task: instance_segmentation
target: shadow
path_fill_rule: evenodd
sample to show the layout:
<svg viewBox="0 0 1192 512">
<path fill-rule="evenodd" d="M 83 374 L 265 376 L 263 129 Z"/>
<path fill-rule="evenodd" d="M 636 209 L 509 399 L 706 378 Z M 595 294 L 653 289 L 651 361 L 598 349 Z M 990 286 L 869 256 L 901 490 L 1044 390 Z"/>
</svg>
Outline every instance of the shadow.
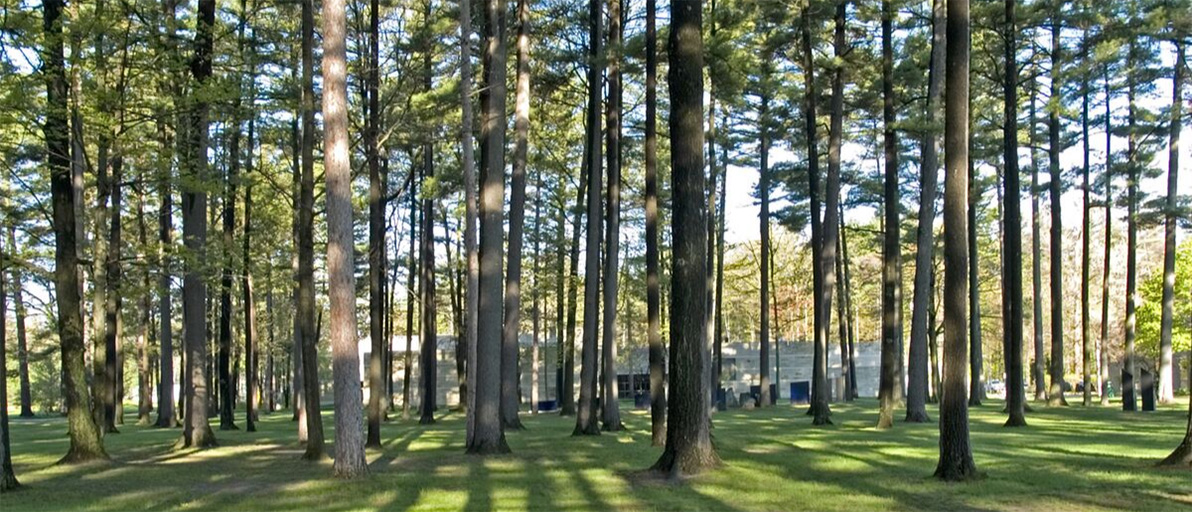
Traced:
<svg viewBox="0 0 1192 512">
<path fill-rule="evenodd" d="M 489 470 L 486 468 L 484 460 L 473 460 L 469 465 L 468 478 L 470 485 L 468 489 L 467 500 L 465 504 L 465 510 L 493 510 L 492 493 Z"/>
</svg>

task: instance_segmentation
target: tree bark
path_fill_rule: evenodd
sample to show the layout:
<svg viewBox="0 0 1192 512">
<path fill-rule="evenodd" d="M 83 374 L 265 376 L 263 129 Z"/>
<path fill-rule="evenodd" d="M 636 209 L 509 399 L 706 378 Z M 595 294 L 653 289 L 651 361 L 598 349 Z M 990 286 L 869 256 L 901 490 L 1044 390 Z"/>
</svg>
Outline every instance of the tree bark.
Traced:
<svg viewBox="0 0 1192 512">
<path fill-rule="evenodd" d="M 18 376 L 20 409 L 19 418 L 33 418 L 31 386 L 29 372 L 29 360 L 26 323 L 26 307 L 24 303 L 23 284 L 23 275 L 14 255 L 17 253 L 17 249 L 14 224 L 10 223 L 8 227 L 8 251 L 14 302 L 15 327 L 17 339 Z"/>
<path fill-rule="evenodd" d="M 1186 60 L 1183 42 L 1177 38 L 1174 42 L 1176 54 L 1176 62 L 1173 69 L 1173 96 L 1170 114 L 1171 118 L 1169 130 L 1167 192 L 1164 216 L 1164 277 L 1162 305 L 1158 399 L 1162 403 L 1166 404 L 1175 402 L 1173 385 L 1174 379 L 1172 339 L 1172 329 L 1174 313 L 1174 298 L 1177 207 L 1178 203 L 1177 193 L 1180 149 L 1179 142 L 1182 124 L 1183 83 Z"/>
<path fill-rule="evenodd" d="M 909 382 L 907 392 L 907 422 L 926 422 L 931 420 L 925 409 L 929 394 L 928 358 L 929 311 L 933 306 L 931 279 L 933 274 L 935 204 L 937 200 L 939 145 L 938 126 L 940 114 L 939 104 L 943 93 L 946 13 L 945 0 L 932 0 L 932 42 L 930 58 L 926 115 L 929 125 L 921 143 L 919 215 L 916 236 L 916 254 L 908 369 Z"/>
<path fill-rule="evenodd" d="M 719 465 L 719 458 L 711 442 L 711 422 L 708 413 L 705 343 L 707 338 L 706 309 L 706 226 L 702 112 L 703 84 L 703 46 L 701 34 L 702 0 L 671 3 L 671 27 L 668 53 L 670 61 L 668 83 L 670 88 L 671 110 L 669 121 L 672 140 L 671 163 L 672 175 L 674 268 L 672 275 L 670 350 L 671 397 L 668 401 L 667 439 L 663 453 L 652 469 L 675 478 L 696 473 Z"/>
<path fill-rule="evenodd" d="M 770 348 L 771 343 L 770 324 L 771 283 L 770 268 L 771 258 L 767 257 L 771 253 L 769 196 L 771 187 L 768 155 L 771 143 L 768 124 L 770 123 L 769 108 L 770 99 L 769 92 L 763 89 L 758 115 L 760 160 L 758 188 L 760 208 L 759 223 L 761 256 L 759 260 L 760 274 L 759 297 L 759 384 L 760 394 L 758 398 L 760 407 L 767 407 L 771 404 L 770 389 Z M 769 66 L 767 58 L 763 63 L 763 79 L 768 79 Z M 815 195 L 815 191 L 809 193 Z"/>
<path fill-rule="evenodd" d="M 7 314 L 4 267 L 12 265 L 13 269 L 12 274 L 16 275 L 14 258 L 10 256 L 16 252 L 10 224 L 10 233 L 8 250 L 10 255 L 6 258 L 2 247 L 0 250 L 0 494 L 16 490 L 20 485 L 16 478 L 12 463 L 9 421 L 7 386 L 8 377 L 7 366 L 7 342 L 6 338 L 7 330 L 6 322 Z M 19 298 L 16 306 L 20 308 Z"/>
<path fill-rule="evenodd" d="M 171 256 L 173 229 L 172 161 L 174 156 L 168 136 L 163 131 L 161 146 L 161 174 L 158 178 L 159 207 L 158 214 L 158 240 L 160 245 L 157 254 L 157 291 L 158 295 L 159 347 L 158 413 L 155 425 L 160 428 L 171 428 L 178 425 L 174 389 L 175 385 L 172 302 L 172 260 Z M 170 58 L 170 78 L 178 78 L 175 36 L 176 32 L 176 0 L 166 0 L 162 2 L 165 19 L 164 48 Z M 174 142 L 181 143 L 183 139 L 184 124 L 179 116 Z M 179 107 L 178 84 L 166 87 L 174 96 L 174 108 Z"/>
<path fill-rule="evenodd" d="M 840 156 L 843 134 L 844 99 L 843 94 L 844 83 L 843 68 L 838 64 L 833 73 L 829 142 L 829 161 L 825 197 L 825 205 L 822 229 L 823 236 L 817 258 L 818 271 L 822 280 L 821 295 L 817 297 L 823 318 L 813 351 L 813 425 L 831 424 L 827 373 L 828 340 L 830 336 L 831 313 L 833 296 L 836 286 L 837 251 L 839 234 Z M 835 11 L 834 52 L 838 59 L 842 59 L 846 49 L 845 35 L 847 11 L 847 2 L 837 1 Z"/>
<path fill-rule="evenodd" d="M 599 314 L 600 239 L 602 214 L 600 202 L 601 180 L 601 98 L 603 63 L 599 60 L 602 55 L 601 0 L 589 0 L 589 25 L 587 82 L 588 90 L 586 143 L 587 173 L 587 230 L 584 274 L 584 316 L 582 336 L 582 358 L 580 392 L 576 426 L 572 435 L 596 435 L 600 433 L 597 415 L 597 368 L 599 364 L 598 342 Z"/>
<path fill-rule="evenodd" d="M 879 394 L 880 409 L 878 428 L 889 428 L 893 426 L 894 407 L 901 401 L 901 387 L 898 382 L 899 362 L 902 356 L 900 349 L 901 281 L 900 229 L 899 218 L 898 159 L 897 136 L 894 128 L 895 116 L 893 90 L 893 57 L 892 24 L 894 9 L 889 0 L 882 0 L 882 26 L 883 110 L 885 169 L 883 204 L 883 239 L 882 334 Z"/>
<path fill-rule="evenodd" d="M 357 350 L 357 323 L 355 303 L 355 287 L 350 149 L 347 106 L 346 6 L 344 0 L 325 0 L 323 6 L 323 86 L 322 109 L 324 124 L 324 162 L 326 185 L 328 290 L 330 306 L 330 334 L 333 358 L 335 409 L 335 452 L 334 475 L 341 478 L 352 478 L 367 474 L 362 431 L 362 395 Z"/>
<path fill-rule="evenodd" d="M 665 351 L 661 338 L 661 315 L 659 259 L 657 154 L 657 65 L 656 0 L 647 0 L 646 11 L 646 79 L 645 163 L 646 280 L 647 284 L 647 329 L 651 408 L 651 437 L 653 446 L 664 446 L 666 442 L 666 404 Z"/>
<path fill-rule="evenodd" d="M 1028 141 L 1031 166 L 1032 242 L 1032 288 L 1034 351 L 1033 378 L 1035 386 L 1035 399 L 1039 401 L 1047 400 L 1047 395 L 1043 327 L 1042 272 L 1041 267 L 1041 250 L 1042 242 L 1040 214 L 1040 188 L 1038 180 L 1039 170 L 1039 163 L 1036 157 L 1037 144 L 1036 135 L 1036 102 L 1038 94 L 1038 82 L 1033 77 L 1030 81 L 1031 95 L 1029 106 L 1029 137 Z"/>
<path fill-rule="evenodd" d="M 232 325 L 233 309 L 232 299 L 234 254 L 235 219 L 241 161 L 240 146 L 241 142 L 242 104 L 243 86 L 238 72 L 231 85 L 233 97 L 230 108 L 231 112 L 227 130 L 231 132 L 228 150 L 228 166 L 224 181 L 225 191 L 222 207 L 222 247 L 224 262 L 220 284 L 220 311 L 218 361 L 218 375 L 220 394 L 220 430 L 238 430 L 234 416 L 236 393 L 236 380 L 231 369 L 233 357 Z M 247 23 L 244 12 L 241 17 L 237 30 L 237 54 L 243 59 L 244 47 L 244 28 Z"/>
<path fill-rule="evenodd" d="M 277 409 L 277 379 L 274 356 L 275 346 L 275 329 L 277 317 L 274 305 L 272 270 L 272 262 L 267 260 L 266 275 L 266 310 L 269 321 L 267 325 L 267 338 L 265 372 L 266 413 L 271 414 Z"/>
<path fill-rule="evenodd" d="M 1063 260 L 1062 256 L 1063 238 L 1061 208 L 1062 182 L 1059 154 L 1062 150 L 1060 135 L 1060 122 L 1058 100 L 1061 95 L 1061 53 L 1059 12 L 1052 13 L 1051 80 L 1051 97 L 1056 99 L 1056 105 L 1049 106 L 1048 135 L 1049 140 L 1050 200 L 1051 233 L 1050 240 L 1051 332 L 1050 379 L 1048 404 L 1052 406 L 1067 406 L 1064 395 L 1065 379 L 1064 374 L 1063 301 L 1058 298 L 1063 296 Z"/>
<path fill-rule="evenodd" d="M 433 212 L 434 200 L 427 195 L 422 201 L 422 211 L 419 218 L 422 233 L 419 239 L 419 301 L 420 305 L 419 382 L 421 399 L 419 405 L 419 424 L 426 425 L 435 423 L 434 412 L 437 408 L 437 355 L 438 351 L 437 334 L 437 316 L 434 253 L 434 216 Z M 424 150 L 424 180 L 433 180 L 433 159 L 429 144 Z M 424 193 L 429 192 L 429 187 L 424 186 Z"/>
<path fill-rule="evenodd" d="M 502 0 L 485 0 L 483 69 L 484 85 L 481 95 L 481 164 L 479 214 L 480 223 L 477 334 L 473 371 L 475 375 L 474 406 L 468 410 L 472 416 L 473 434 L 467 445 L 467 452 L 474 454 L 493 454 L 510 452 L 501 423 L 500 407 L 502 307 L 501 273 L 503 254 L 503 219 L 506 83 L 506 63 L 505 22 L 506 2 Z"/>
<path fill-rule="evenodd" d="M 1083 73 L 1081 88 L 1081 114 L 1083 174 L 1082 195 L 1082 241 L 1081 264 L 1081 350 L 1083 393 L 1083 405 L 1087 407 L 1092 405 L 1092 379 L 1094 367 L 1090 304 L 1091 296 L 1090 286 L 1091 277 L 1090 254 L 1091 228 L 1091 196 L 1089 119 L 1090 71 Z M 1089 33 L 1087 25 L 1083 29 L 1081 45 L 1083 62 L 1088 59 Z"/>
<path fill-rule="evenodd" d="M 302 356 L 304 349 L 303 322 L 298 313 L 300 292 L 299 277 L 299 263 L 300 227 L 302 199 L 301 189 L 302 175 L 301 161 L 305 158 L 301 149 L 299 120 L 306 105 L 302 101 L 301 85 L 298 86 L 295 100 L 298 105 L 291 124 L 292 151 L 295 156 L 292 163 L 292 242 L 295 249 L 291 255 L 291 274 L 293 281 L 291 291 L 291 303 L 293 310 L 291 332 L 292 336 L 291 357 L 292 376 L 290 384 L 293 396 L 293 412 L 292 421 L 298 421 L 298 443 L 306 443 L 308 438 L 305 399 L 305 380 L 303 376 Z M 298 55 L 294 54 L 294 83 L 302 83 L 297 71 L 300 67 Z"/>
<path fill-rule="evenodd" d="M 620 416 L 616 361 L 617 357 L 616 328 L 619 270 L 620 230 L 621 140 L 622 81 L 620 61 L 622 57 L 622 0 L 609 0 L 609 47 L 608 84 L 606 144 L 607 148 L 607 214 L 605 230 L 603 290 L 602 369 L 602 429 L 606 431 L 619 431 L 624 429 Z"/>
<path fill-rule="evenodd" d="M 137 362 L 138 372 L 138 418 L 137 425 L 144 426 L 152 424 L 151 415 L 153 407 L 153 378 L 150 357 L 152 339 L 151 326 L 151 292 L 152 288 L 149 268 L 145 267 L 138 271 L 140 279 L 141 277 L 138 318 L 138 358 Z M 138 244 L 147 251 L 148 246 L 148 231 L 145 219 L 145 184 L 149 182 L 148 173 L 143 170 L 138 177 L 140 184 L 136 187 L 137 193 L 136 219 L 137 225 Z"/>
<path fill-rule="evenodd" d="M 96 206 L 93 218 L 92 269 L 92 360 L 93 373 L 92 394 L 95 405 L 93 413 L 100 428 L 101 435 L 115 431 L 114 413 L 115 409 L 114 400 L 115 378 L 113 374 L 115 358 L 114 350 L 109 350 L 108 341 L 107 305 L 110 287 L 108 283 L 110 236 L 111 210 L 109 206 L 114 180 L 110 173 L 111 163 L 112 130 L 106 126 L 98 129 L 96 173 Z M 107 59 L 109 52 L 105 41 L 106 29 L 95 30 L 94 57 L 96 70 L 93 87 L 98 91 L 97 108 L 104 117 L 110 120 L 113 114 L 108 83 L 109 64 Z M 94 16 L 100 23 L 104 22 L 107 2 L 99 1 L 95 3 Z M 114 341 L 115 323 L 111 327 Z"/>
<path fill-rule="evenodd" d="M 216 446 L 216 440 L 207 420 L 209 393 L 207 361 L 206 319 L 207 287 L 205 277 L 197 262 L 204 261 L 207 226 L 207 196 L 204 185 L 209 175 L 207 160 L 209 103 L 203 95 L 197 94 L 189 98 L 193 111 L 190 119 L 188 153 L 182 161 L 187 161 L 182 200 L 183 224 L 183 241 L 189 257 L 184 267 L 183 289 L 184 339 L 188 380 L 186 388 L 187 399 L 181 448 L 209 448 Z M 189 69 L 198 89 L 211 77 L 215 4 L 214 0 L 200 0 L 196 17 L 195 50 Z"/>
<path fill-rule="evenodd" d="M 1136 139 L 1137 123 L 1135 69 L 1134 55 L 1137 47 L 1132 39 L 1127 52 L 1126 70 L 1128 101 L 1127 154 L 1127 254 L 1126 305 L 1124 370 L 1134 377 L 1134 383 L 1139 380 L 1136 372 L 1135 355 L 1137 283 L 1137 222 L 1139 195 L 1139 164 L 1136 160 L 1137 156 L 1137 143 Z M 1134 385 L 1129 389 L 1122 387 L 1123 409 L 1127 411 L 1136 411 L 1135 390 Z"/>
<path fill-rule="evenodd" d="M 313 84 L 314 68 L 313 56 L 314 22 L 314 0 L 302 0 L 301 30 L 302 50 L 302 85 L 301 175 L 299 187 L 298 232 L 298 291 L 296 312 L 301 340 L 302 387 L 307 431 L 306 449 L 302 457 L 307 460 L 320 460 L 326 457 L 321 413 L 318 368 L 317 343 L 320 335 L 316 309 L 314 283 L 314 180 L 315 105 Z"/>
<path fill-rule="evenodd" d="M 588 147 L 585 145 L 575 209 L 573 215 L 567 282 L 567 312 L 564 354 L 563 377 L 563 393 L 561 397 L 560 416 L 576 415 L 575 384 L 575 336 L 577 325 L 579 248 L 586 210 L 586 196 L 589 168 Z"/>
<path fill-rule="evenodd" d="M 471 38 L 471 0 L 459 0 L 460 32 L 460 80 L 461 110 L 461 159 L 465 200 L 465 230 L 464 235 L 466 275 L 464 318 L 467 361 L 465 368 L 468 374 L 461 379 L 469 391 L 466 397 L 461 396 L 461 403 L 467 404 L 468 412 L 473 409 L 476 388 L 475 371 L 476 360 L 478 276 L 477 227 L 477 192 L 475 174 L 473 139 L 472 79 Z M 470 446 L 474 428 L 473 416 L 468 414 L 467 439 Z"/>
<path fill-rule="evenodd" d="M 1112 98 L 1108 66 L 1104 65 L 1103 70 L 1105 106 L 1104 124 L 1105 142 L 1104 190 L 1105 206 L 1103 270 L 1101 288 L 1101 295 L 1100 366 L 1101 370 L 1099 391 L 1101 406 L 1109 406 L 1108 386 L 1109 380 L 1109 352 L 1108 347 L 1109 337 L 1109 279 L 1111 270 L 1112 224 L 1114 198 L 1112 187 L 1113 167 L 1112 148 L 1112 113 L 1110 99 Z"/>
<path fill-rule="evenodd" d="M 244 204 L 244 229 L 242 245 L 243 262 L 242 293 L 242 306 L 244 310 L 244 350 L 246 413 L 246 431 L 255 433 L 258 419 L 258 392 L 260 388 L 257 373 L 259 360 L 257 324 L 254 287 L 252 275 L 251 255 L 252 213 L 253 208 L 252 193 L 253 152 L 255 133 L 255 119 L 249 119 L 247 156 L 246 163 L 246 182 Z M 250 110 L 255 117 L 255 107 L 250 99 Z M 256 88 L 249 87 L 255 93 Z M 250 77 L 255 75 L 250 72 Z"/>
<path fill-rule="evenodd" d="M 524 428 L 518 416 L 520 407 L 520 385 L 519 340 L 521 317 L 521 296 L 525 198 L 528 145 L 530 96 L 529 48 L 530 44 L 529 4 L 527 0 L 517 0 L 516 81 L 514 125 L 515 135 L 514 160 L 512 165 L 509 217 L 509 231 L 507 244 L 508 258 L 504 294 L 504 318 L 501 361 L 501 419 L 503 428 L 509 430 L 519 430 Z"/>
<path fill-rule="evenodd" d="M 423 141 L 422 157 L 423 187 L 419 265 L 420 275 L 419 296 L 421 305 L 420 332 L 420 379 L 421 395 L 419 424 L 426 425 L 435 423 L 434 412 L 437 408 L 437 319 L 434 242 L 434 204 L 433 189 L 428 182 L 434 182 L 434 142 L 428 139 Z M 430 12 L 431 4 L 427 2 L 425 46 L 422 50 L 424 91 L 428 93 L 432 91 L 433 83 L 432 46 Z M 428 128 L 428 133 L 434 132 Z"/>
<path fill-rule="evenodd" d="M 944 288 L 944 353 L 943 388 L 940 410 L 940 457 L 934 476 L 946 481 L 958 481 L 976 478 L 977 472 L 970 447 L 965 379 L 968 345 L 966 335 L 967 324 L 965 311 L 967 259 L 965 238 L 967 231 L 965 213 L 969 175 L 969 67 L 970 25 L 968 0 L 949 0 L 947 4 L 947 33 L 945 101 L 945 145 L 944 238 L 945 273 Z"/>
<path fill-rule="evenodd" d="M 369 327 L 371 355 L 368 365 L 369 392 L 366 447 L 381 448 L 381 423 L 387 407 L 387 384 L 385 380 L 388 373 L 384 371 L 386 352 L 390 342 L 384 331 L 384 324 L 387 311 L 385 306 L 386 274 L 385 267 L 386 233 L 384 181 L 387 177 L 381 174 L 378 138 L 381 116 L 379 98 L 379 0 L 371 0 L 369 13 L 368 54 L 365 79 L 367 115 L 364 133 L 364 142 L 369 179 Z"/>
<path fill-rule="evenodd" d="M 1018 159 L 1018 94 L 1017 28 L 1015 0 L 1006 0 L 1004 8 L 1004 66 L 1005 74 L 1003 83 L 1004 109 L 1003 135 L 1004 185 L 1004 213 L 1002 231 L 1004 236 L 1003 257 L 1003 282 L 1004 298 L 1003 347 L 1006 376 L 1006 405 L 1008 417 L 1005 427 L 1026 426 L 1025 413 L 1025 397 L 1022 360 L 1024 315 L 1022 297 L 1023 293 L 1022 276 L 1021 189 Z"/>
<path fill-rule="evenodd" d="M 970 357 L 968 406 L 972 407 L 980 406 L 984 396 L 983 349 L 981 315 L 979 250 L 978 241 L 978 210 L 982 192 L 977 188 L 975 167 L 970 154 L 969 170 L 970 176 L 967 214 L 968 218 L 967 244 L 969 267 L 968 277 L 969 307 Z"/>
<path fill-rule="evenodd" d="M 542 219 L 541 214 L 543 182 L 541 168 L 538 168 L 535 190 L 534 246 L 532 302 L 532 337 L 531 360 L 531 378 L 530 399 L 531 411 L 534 415 L 539 413 L 540 386 L 540 343 L 541 321 L 541 257 Z"/>
<path fill-rule="evenodd" d="M 817 374 L 815 367 L 821 363 L 821 346 L 826 343 L 829 319 L 828 312 L 824 310 L 825 278 L 820 260 L 823 249 L 824 239 L 823 227 L 821 221 L 821 199 L 819 193 L 818 137 L 816 133 L 816 115 L 818 95 L 814 80 L 814 60 L 809 7 L 805 7 L 800 15 L 801 23 L 800 33 L 805 89 L 804 94 L 805 110 L 806 149 L 808 165 L 808 193 L 810 209 L 811 243 L 813 258 L 813 334 L 814 352 L 811 406 L 808 414 L 820 418 L 820 406 L 826 404 L 826 386 L 815 378 Z M 765 257 L 772 260 L 773 252 L 771 248 L 764 252 Z M 818 399 L 821 393 L 825 393 L 822 401 Z M 777 308 L 775 300 L 774 309 L 776 316 Z"/>
<path fill-rule="evenodd" d="M 406 341 L 406 348 L 404 352 L 402 388 L 402 420 L 410 419 L 411 393 L 410 389 L 412 378 L 412 339 L 414 332 L 414 313 L 419 296 L 417 290 L 420 258 L 416 257 L 416 252 L 420 250 L 417 245 L 419 226 L 418 217 L 419 213 L 418 194 L 418 181 L 411 175 L 410 184 L 410 203 L 409 208 L 410 244 L 408 249 L 407 274 Z M 409 173 L 413 174 L 417 171 L 412 167 Z"/>
<path fill-rule="evenodd" d="M 852 301 L 852 294 L 850 262 L 846 232 L 846 224 L 844 220 L 842 203 L 840 217 L 840 241 L 843 287 L 844 292 L 841 299 L 844 303 L 846 315 L 848 322 L 848 342 L 847 346 L 849 362 L 849 381 L 847 385 L 848 400 L 858 398 L 857 376 L 855 342 L 858 321 L 857 314 Z"/>
</svg>

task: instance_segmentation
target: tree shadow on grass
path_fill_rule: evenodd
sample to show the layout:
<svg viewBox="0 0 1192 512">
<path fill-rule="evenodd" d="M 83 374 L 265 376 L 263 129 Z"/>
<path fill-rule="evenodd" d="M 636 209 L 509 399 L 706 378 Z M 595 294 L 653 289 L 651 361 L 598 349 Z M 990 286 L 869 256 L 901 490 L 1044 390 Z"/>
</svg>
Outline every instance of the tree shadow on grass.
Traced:
<svg viewBox="0 0 1192 512">
<path fill-rule="evenodd" d="M 492 487 L 490 479 L 490 473 L 483 460 L 475 460 L 469 465 L 468 478 L 468 494 L 465 506 L 465 510 L 493 510 L 493 505 Z"/>
</svg>

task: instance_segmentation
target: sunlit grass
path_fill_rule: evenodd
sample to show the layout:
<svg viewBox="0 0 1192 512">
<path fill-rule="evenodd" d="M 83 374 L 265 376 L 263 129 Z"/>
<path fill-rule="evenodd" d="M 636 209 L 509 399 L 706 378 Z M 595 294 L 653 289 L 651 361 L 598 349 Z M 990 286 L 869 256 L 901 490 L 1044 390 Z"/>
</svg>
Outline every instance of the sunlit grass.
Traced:
<svg viewBox="0 0 1192 512">
<path fill-rule="evenodd" d="M 463 454 L 464 422 L 460 415 L 444 412 L 437 424 L 425 428 L 412 421 L 393 421 L 383 425 L 384 448 L 367 452 L 371 477 L 347 482 L 331 478 L 331 461 L 301 462 L 295 425 L 286 411 L 262 416 L 256 433 L 215 431 L 220 447 L 204 451 L 175 451 L 170 448 L 181 432 L 127 425 L 105 439 L 113 463 L 68 467 L 53 465 L 66 449 L 65 423 L 61 418 L 11 419 L 14 462 L 23 490 L 0 497 L 2 510 L 481 510 L 496 509 L 575 510 L 642 509 L 675 510 L 955 510 L 1192 510 L 1192 473 L 1152 468 L 1154 462 L 1168 453 L 1182 437 L 1187 408 L 1177 406 L 1146 414 L 1076 406 L 1054 410 L 1037 403 L 1025 429 L 1004 429 L 1000 401 L 971 410 L 973 445 L 978 466 L 986 478 L 965 484 L 943 484 L 931 478 L 938 454 L 936 424 L 898 424 L 890 431 L 875 430 L 876 402 L 866 399 L 853 404 L 833 404 L 834 427 L 812 427 L 804 409 L 784 406 L 768 410 L 718 412 L 713 435 L 724 466 L 715 471 L 674 485 L 641 475 L 662 451 L 650 445 L 649 418 L 645 411 L 625 411 L 626 432 L 572 439 L 573 418 L 523 415 L 527 430 L 506 434 L 514 454 L 483 459 Z M 332 413 L 324 411 L 328 442 L 334 440 Z"/>
</svg>

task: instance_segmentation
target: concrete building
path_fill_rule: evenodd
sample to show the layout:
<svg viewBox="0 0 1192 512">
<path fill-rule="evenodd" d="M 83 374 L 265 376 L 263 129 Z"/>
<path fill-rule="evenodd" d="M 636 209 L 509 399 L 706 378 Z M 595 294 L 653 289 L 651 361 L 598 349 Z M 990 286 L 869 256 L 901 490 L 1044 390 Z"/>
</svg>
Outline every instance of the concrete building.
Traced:
<svg viewBox="0 0 1192 512">
<path fill-rule="evenodd" d="M 770 379 L 776 385 L 779 401 L 791 399 L 793 389 L 809 390 L 813 371 L 813 342 L 792 342 L 783 340 L 772 344 L 770 352 Z M 730 388 L 736 396 L 750 392 L 750 387 L 760 385 L 760 343 L 749 343 L 735 343 L 725 346 L 722 351 L 722 370 L 725 387 Z M 880 361 L 880 343 L 855 343 L 857 393 L 863 397 L 876 397 L 878 392 Z M 843 377 L 840 344 L 829 343 L 827 358 L 828 364 L 827 375 L 831 401 L 843 399 L 845 384 Z"/>
<path fill-rule="evenodd" d="M 790 401 L 792 390 L 810 390 L 813 349 L 811 342 L 778 341 L 771 346 L 771 382 L 777 386 L 777 400 Z M 735 397 L 750 392 L 750 387 L 758 385 L 760 380 L 758 343 L 728 343 L 722 350 L 724 387 Z M 648 353 L 644 346 L 619 349 L 619 394 L 621 399 L 631 399 L 638 393 L 649 392 Z M 437 344 L 437 402 L 440 406 L 457 407 L 460 399 L 456 362 L 456 340 L 454 336 L 439 336 Z M 863 397 L 877 397 L 880 361 L 880 344 L 873 342 L 862 342 L 855 346 L 858 394 Z M 539 402 L 557 401 L 558 353 L 554 337 L 539 340 Z M 528 334 L 519 338 L 520 366 L 520 389 L 523 404 L 528 407 L 531 395 L 532 380 L 531 363 L 532 339 Z M 393 373 L 394 399 L 396 404 L 401 405 L 407 338 L 395 335 L 389 342 L 394 355 Z M 844 382 L 842 378 L 840 348 L 838 344 L 829 343 L 828 375 L 831 400 L 843 398 Z M 411 405 L 420 403 L 419 372 L 420 337 L 414 336 L 409 339 L 411 370 Z M 370 391 L 367 376 L 367 362 L 371 356 L 371 346 L 368 337 L 357 342 L 366 401 Z M 577 345 L 575 385 L 579 385 L 580 349 Z"/>
<path fill-rule="evenodd" d="M 460 401 L 458 376 L 456 366 L 456 336 L 438 336 L 437 341 L 436 403 L 441 407 L 457 407 Z M 555 373 L 557 369 L 557 349 L 552 338 L 540 340 L 539 400 L 553 400 L 556 396 Z M 393 353 L 393 375 L 394 403 L 400 406 L 405 375 L 407 340 L 405 335 L 395 335 L 390 340 L 390 346 Z M 532 382 L 531 365 L 532 339 L 529 335 L 522 335 L 519 341 L 520 349 L 521 390 L 522 400 L 528 407 Z M 420 367 L 421 341 L 419 336 L 411 336 L 409 341 L 411 407 L 421 402 L 420 385 Z M 367 403 L 370 391 L 367 369 L 372 349 L 370 339 L 366 337 L 358 341 L 359 362 L 362 379 L 364 398 Z M 577 360 L 577 373 L 579 365 Z"/>
</svg>

